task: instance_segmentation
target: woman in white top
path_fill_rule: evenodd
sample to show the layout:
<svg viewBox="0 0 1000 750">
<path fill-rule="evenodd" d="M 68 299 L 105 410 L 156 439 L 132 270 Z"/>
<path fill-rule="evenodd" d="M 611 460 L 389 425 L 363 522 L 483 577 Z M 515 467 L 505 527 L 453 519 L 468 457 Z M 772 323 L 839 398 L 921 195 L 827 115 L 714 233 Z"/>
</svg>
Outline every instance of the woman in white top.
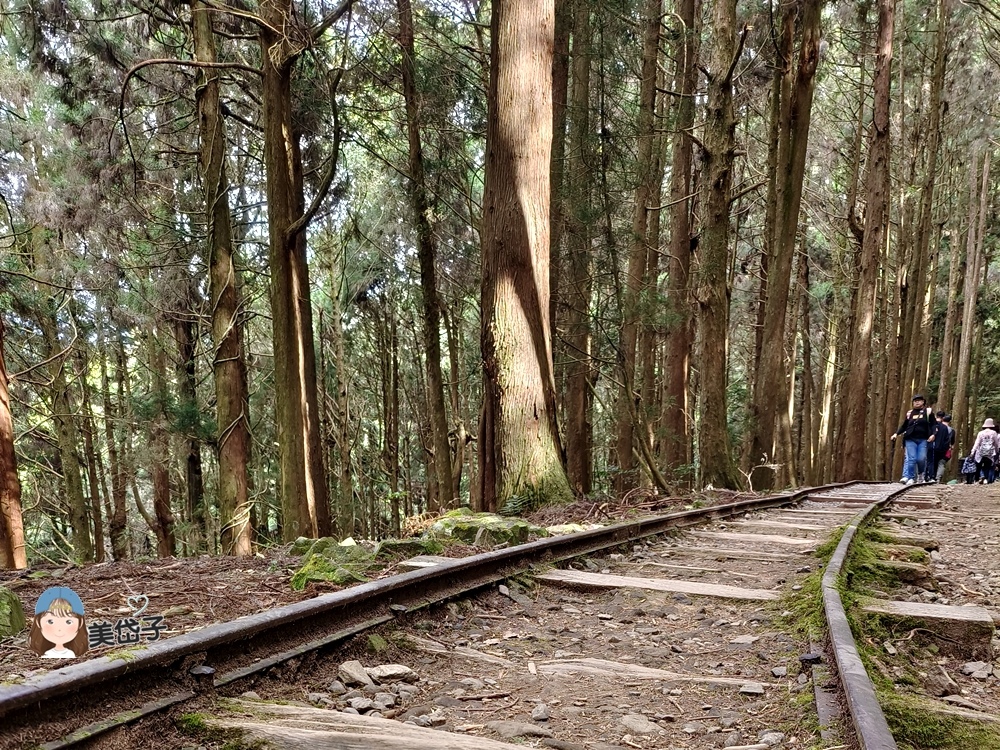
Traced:
<svg viewBox="0 0 1000 750">
<path fill-rule="evenodd" d="M 983 483 L 993 483 L 995 479 L 997 457 L 1000 456 L 1000 434 L 996 431 L 993 418 L 987 418 L 984 422 L 982 430 L 978 433 L 972 448 L 971 453 L 979 468 Z"/>
</svg>

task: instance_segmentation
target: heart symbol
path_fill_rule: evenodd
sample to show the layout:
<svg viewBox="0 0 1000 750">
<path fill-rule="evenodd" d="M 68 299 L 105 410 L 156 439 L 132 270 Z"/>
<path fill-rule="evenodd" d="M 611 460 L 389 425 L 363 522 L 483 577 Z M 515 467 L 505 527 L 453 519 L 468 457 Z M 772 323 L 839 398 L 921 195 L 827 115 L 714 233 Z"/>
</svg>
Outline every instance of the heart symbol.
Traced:
<svg viewBox="0 0 1000 750">
<path fill-rule="evenodd" d="M 144 594 L 129 596 L 126 601 L 128 607 L 133 610 L 133 617 L 136 618 L 145 611 L 148 606 L 148 596 Z"/>
</svg>

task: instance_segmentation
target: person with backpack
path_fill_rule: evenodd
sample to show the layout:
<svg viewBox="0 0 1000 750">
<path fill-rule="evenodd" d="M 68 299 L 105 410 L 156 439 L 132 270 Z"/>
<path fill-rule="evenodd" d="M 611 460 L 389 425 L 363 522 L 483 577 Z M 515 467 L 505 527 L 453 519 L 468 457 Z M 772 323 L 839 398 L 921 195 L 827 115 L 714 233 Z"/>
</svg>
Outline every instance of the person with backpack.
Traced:
<svg viewBox="0 0 1000 750">
<path fill-rule="evenodd" d="M 904 436 L 905 457 L 901 482 L 908 485 L 914 484 L 918 476 L 923 478 L 926 468 L 928 444 L 934 442 L 935 437 L 932 431 L 934 418 L 933 410 L 926 406 L 924 395 L 916 394 L 912 400 L 913 408 L 907 412 L 903 423 L 891 437 L 894 442 L 900 434 Z"/>
<path fill-rule="evenodd" d="M 983 428 L 977 435 L 970 454 L 976 461 L 979 473 L 982 477 L 982 483 L 988 483 L 992 484 L 995 480 L 995 472 L 997 459 L 1000 454 L 1000 436 L 997 432 L 992 418 L 988 418 L 984 421 Z"/>
<path fill-rule="evenodd" d="M 953 440 L 953 431 L 948 423 L 950 419 L 943 410 L 937 412 L 936 419 L 932 425 L 932 433 L 935 439 L 928 444 L 928 457 L 926 467 L 926 473 L 924 478 L 926 482 L 938 482 L 943 476 L 946 462 L 951 456 L 951 447 Z"/>
</svg>

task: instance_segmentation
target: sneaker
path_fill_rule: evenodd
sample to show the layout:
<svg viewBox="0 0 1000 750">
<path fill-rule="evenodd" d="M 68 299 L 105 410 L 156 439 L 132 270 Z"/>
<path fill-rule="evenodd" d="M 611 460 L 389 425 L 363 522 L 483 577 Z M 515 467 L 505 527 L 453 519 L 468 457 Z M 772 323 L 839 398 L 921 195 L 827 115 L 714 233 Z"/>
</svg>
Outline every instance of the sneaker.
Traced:
<svg viewBox="0 0 1000 750">
<path fill-rule="evenodd" d="M 905 482 L 906 485 L 913 485 L 915 482 L 915 480 L 911 478 L 909 480 L 908 478 Z"/>
<path fill-rule="evenodd" d="M 899 483 L 904 484 L 904 485 L 907 484 L 907 480 L 906 477 L 902 477 L 899 481 Z"/>
</svg>

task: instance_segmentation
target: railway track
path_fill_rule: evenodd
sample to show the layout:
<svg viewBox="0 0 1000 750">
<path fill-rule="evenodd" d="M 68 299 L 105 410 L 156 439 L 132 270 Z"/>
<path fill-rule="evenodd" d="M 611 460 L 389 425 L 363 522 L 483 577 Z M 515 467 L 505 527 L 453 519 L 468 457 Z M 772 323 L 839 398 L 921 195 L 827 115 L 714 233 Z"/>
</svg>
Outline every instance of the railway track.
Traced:
<svg viewBox="0 0 1000 750">
<path fill-rule="evenodd" d="M 841 604 L 837 576 L 858 529 L 899 494 L 927 494 L 901 485 L 850 483 L 655 517 L 536 542 L 443 563 L 154 643 L 123 658 L 103 657 L 59 669 L 17 685 L 0 686 L 0 747 L 172 746 L 212 744 L 213 733 L 186 743 L 164 732 L 165 716 L 198 715 L 194 732 L 229 727 L 281 747 L 503 748 L 527 742 L 563 749 L 670 748 L 860 747 L 864 750 L 892 750 L 896 745 L 860 660 Z M 820 563 L 812 553 L 838 529 L 847 528 L 819 583 L 830 640 L 801 626 L 802 610 L 784 610 L 819 579 Z M 388 661 L 407 664 L 412 688 L 385 674 L 372 685 L 345 664 L 353 654 L 370 667 Z M 370 643 L 383 643 L 377 654 L 362 653 Z M 276 704 L 272 699 L 291 700 L 313 705 Z M 931 497 L 910 505 L 935 505 Z"/>
</svg>

